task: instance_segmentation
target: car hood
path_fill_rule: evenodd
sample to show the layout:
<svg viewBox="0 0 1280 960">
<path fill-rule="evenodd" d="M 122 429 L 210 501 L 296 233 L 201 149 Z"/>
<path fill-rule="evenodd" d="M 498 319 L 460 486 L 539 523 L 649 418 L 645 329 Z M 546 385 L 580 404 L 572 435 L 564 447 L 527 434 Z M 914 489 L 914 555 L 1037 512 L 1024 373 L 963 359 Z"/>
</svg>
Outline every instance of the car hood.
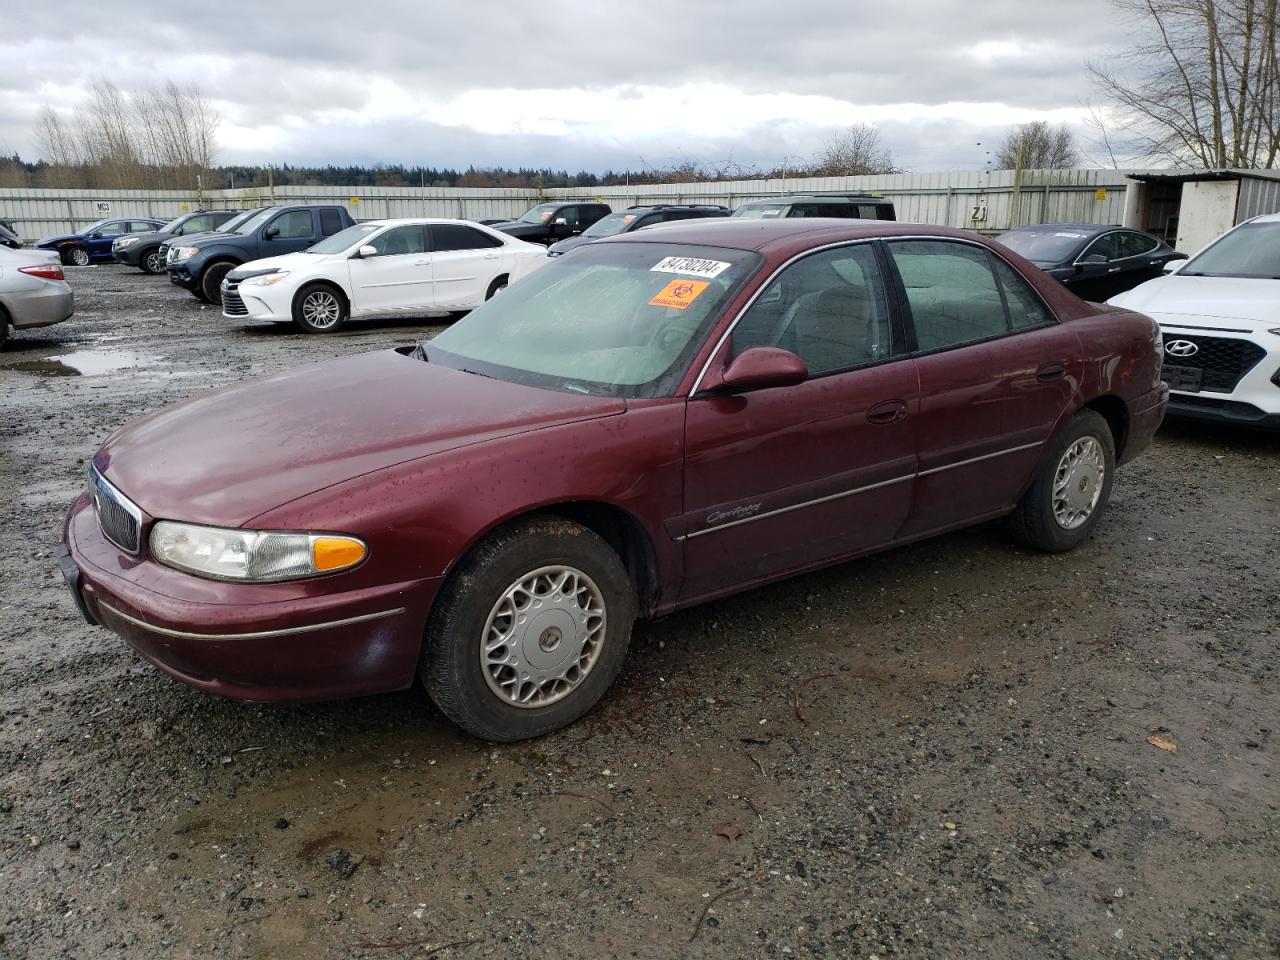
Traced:
<svg viewBox="0 0 1280 960">
<path fill-rule="evenodd" d="M 333 257 L 296 252 L 249 261 L 232 270 L 228 276 L 232 279 L 240 279 L 246 276 L 268 270 L 286 270 L 319 264 L 329 261 Z"/>
<path fill-rule="evenodd" d="M 240 526 L 269 510 L 325 487 L 412 459 L 555 425 L 623 413 L 626 402 L 617 398 L 589 397 L 518 385 L 463 372 L 387 350 L 309 366 L 212 391 L 146 415 L 111 435 L 93 461 L 107 478 L 151 516 L 221 526 Z"/>
<path fill-rule="evenodd" d="M 1195 277 L 1174 275 L 1153 279 L 1111 299 L 1109 303 L 1156 317 L 1183 318 L 1178 322 L 1198 323 L 1203 320 L 1206 326 L 1227 326 L 1243 322 L 1274 327 L 1280 320 L 1280 280 L 1221 277 Z"/>
<path fill-rule="evenodd" d="M 76 241 L 84 239 L 84 235 L 72 234 L 60 235 L 43 239 L 37 242 L 34 246 L 41 247 L 51 246 L 71 241 Z"/>
<path fill-rule="evenodd" d="M 590 238 L 578 236 L 564 239 L 550 246 L 547 250 L 555 254 L 561 255 L 579 246 L 592 242 L 596 238 Z"/>
<path fill-rule="evenodd" d="M 139 242 L 148 241 L 146 242 L 154 241 L 163 242 L 171 240 L 175 238 L 174 234 L 168 232 L 156 231 L 150 232 L 124 235 L 130 237 L 135 237 Z"/>
</svg>

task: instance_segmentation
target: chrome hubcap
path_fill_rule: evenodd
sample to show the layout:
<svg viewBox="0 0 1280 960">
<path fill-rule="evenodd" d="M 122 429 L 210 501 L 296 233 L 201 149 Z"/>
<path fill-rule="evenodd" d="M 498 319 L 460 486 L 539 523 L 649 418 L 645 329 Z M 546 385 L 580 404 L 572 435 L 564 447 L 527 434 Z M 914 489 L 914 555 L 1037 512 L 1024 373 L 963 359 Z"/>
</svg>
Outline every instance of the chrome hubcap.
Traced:
<svg viewBox="0 0 1280 960">
<path fill-rule="evenodd" d="M 302 314 L 305 321 L 311 326 L 318 329 L 328 328 L 336 324 L 340 315 L 340 306 L 338 300 L 333 294 L 321 291 L 310 293 L 302 302 Z"/>
<path fill-rule="evenodd" d="M 605 635 L 606 613 L 602 594 L 592 579 L 576 568 L 558 565 L 538 568 L 511 584 L 494 605 L 485 624 L 480 659 L 488 687 L 508 705 L 525 708 L 543 707 L 559 701 L 579 686 L 597 663 Z"/>
<path fill-rule="evenodd" d="M 1094 437 L 1083 437 L 1071 444 L 1060 459 L 1055 474 L 1052 498 L 1053 513 L 1058 524 L 1068 530 L 1077 528 L 1086 522 L 1095 510 L 1101 495 L 1105 477 L 1105 461 L 1101 444 Z"/>
<path fill-rule="evenodd" d="M 86 250 L 81 249 L 77 249 L 72 252 L 71 257 L 73 264 L 80 266 L 88 265 L 90 258 Z"/>
</svg>

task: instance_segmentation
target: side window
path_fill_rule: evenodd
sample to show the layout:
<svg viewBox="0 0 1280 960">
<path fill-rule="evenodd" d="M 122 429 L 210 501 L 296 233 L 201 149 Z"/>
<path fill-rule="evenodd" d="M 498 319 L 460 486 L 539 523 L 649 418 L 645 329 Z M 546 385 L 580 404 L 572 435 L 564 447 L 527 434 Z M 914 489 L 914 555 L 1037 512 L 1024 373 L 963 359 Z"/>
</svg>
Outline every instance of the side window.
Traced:
<svg viewBox="0 0 1280 960">
<path fill-rule="evenodd" d="M 437 253 L 464 250 L 484 249 L 502 245 L 502 241 L 462 224 L 432 224 L 431 228 L 432 242 L 432 250 Z"/>
<path fill-rule="evenodd" d="M 119 221 L 106 223 L 95 231 L 105 237 L 110 236 L 119 236 L 127 232 L 129 225 L 127 221 Z"/>
<path fill-rule="evenodd" d="M 916 333 L 918 349 L 922 351 L 938 350 L 999 336 L 1009 332 L 1009 326 L 999 288 L 987 252 L 980 247 L 957 242 L 928 240 L 924 241 L 892 241 L 887 244 L 904 285 Z"/>
<path fill-rule="evenodd" d="M 325 208 L 320 210 L 321 230 L 322 236 L 327 237 L 335 234 L 344 229 L 342 218 L 338 210 L 330 208 Z"/>
<path fill-rule="evenodd" d="M 815 204 L 797 204 L 792 207 L 789 216 L 795 218 L 810 218 L 820 216 L 819 207 Z"/>
<path fill-rule="evenodd" d="M 991 256 L 990 260 L 1004 294 L 1008 309 L 1012 330 L 1017 331 L 1031 329 L 1056 322 L 1056 320 L 1028 282 L 1011 267 L 997 256 Z"/>
<path fill-rule="evenodd" d="M 1086 259 L 1092 256 L 1100 255 L 1105 257 L 1108 261 L 1120 258 L 1122 255 L 1120 251 L 1119 232 L 1112 232 L 1099 237 L 1084 250 L 1079 259 Z"/>
<path fill-rule="evenodd" d="M 891 353 L 889 322 L 883 285 L 873 249 L 865 243 L 815 253 L 795 263 L 773 279 L 734 328 L 731 345 L 735 355 L 752 346 L 774 346 L 793 351 L 807 363 L 812 378 L 886 359 Z"/>
<path fill-rule="evenodd" d="M 270 226 L 278 228 L 278 239 L 299 239 L 312 237 L 313 231 L 312 213 L 308 210 L 295 210 L 283 213 L 272 220 Z"/>
<path fill-rule="evenodd" d="M 1120 257 L 1128 257 L 1139 256 L 1153 252 L 1159 244 L 1154 238 L 1132 231 L 1119 234 Z"/>
<path fill-rule="evenodd" d="M 139 233 L 148 233 L 156 230 L 157 226 L 151 222 L 139 221 L 135 221 L 130 224 L 130 232 Z"/>
<path fill-rule="evenodd" d="M 565 207 L 556 212 L 554 220 L 564 219 L 568 227 L 574 227 L 578 225 L 579 221 L 580 209 L 577 207 Z"/>
<path fill-rule="evenodd" d="M 895 219 L 887 213 L 889 208 L 885 205 L 861 204 L 859 207 L 858 217 L 865 219 L 875 219 L 890 220 Z"/>
<path fill-rule="evenodd" d="M 190 218 L 181 226 L 180 231 L 181 235 L 191 235 L 211 230 L 213 225 L 213 220 L 211 215 L 203 215 Z"/>
<path fill-rule="evenodd" d="M 376 236 L 368 243 L 377 250 L 377 256 L 394 256 L 424 253 L 426 249 L 423 228 L 417 225 L 409 225 L 389 229 Z"/>
</svg>

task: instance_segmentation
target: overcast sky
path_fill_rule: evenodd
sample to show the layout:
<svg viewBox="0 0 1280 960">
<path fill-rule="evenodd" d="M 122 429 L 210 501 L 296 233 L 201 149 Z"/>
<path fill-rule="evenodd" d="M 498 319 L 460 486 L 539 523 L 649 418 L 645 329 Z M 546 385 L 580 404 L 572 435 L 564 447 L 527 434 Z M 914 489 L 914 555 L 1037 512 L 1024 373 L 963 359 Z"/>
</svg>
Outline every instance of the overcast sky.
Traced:
<svg viewBox="0 0 1280 960">
<path fill-rule="evenodd" d="M 504 165 L 596 170 L 668 166 L 683 161 L 769 167 L 812 155 L 836 126 L 874 121 L 898 165 L 913 170 L 977 169 L 1010 125 L 1038 118 L 1077 125 L 1089 96 L 1084 61 L 1126 46 L 1126 30 L 1104 0 L 1040 3 L 1033 0 L 556 0 L 476 0 L 470 3 L 384 0 L 329 5 L 322 0 L 191 4 L 63 2 L 45 7 L 20 0 L 0 0 L 0 149 L 38 157 L 31 127 L 42 104 L 69 113 L 98 76 L 127 90 L 167 80 L 198 83 L 221 111 L 220 161 L 251 163 L 397 163 L 455 167 Z"/>
</svg>

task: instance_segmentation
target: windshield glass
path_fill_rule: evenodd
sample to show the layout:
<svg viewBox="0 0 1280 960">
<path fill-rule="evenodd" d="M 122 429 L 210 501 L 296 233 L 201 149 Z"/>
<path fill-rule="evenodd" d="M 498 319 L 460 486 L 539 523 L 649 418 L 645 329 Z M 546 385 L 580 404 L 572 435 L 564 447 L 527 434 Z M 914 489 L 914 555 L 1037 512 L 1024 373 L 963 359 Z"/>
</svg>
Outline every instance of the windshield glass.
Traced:
<svg viewBox="0 0 1280 960">
<path fill-rule="evenodd" d="M 260 212 L 262 208 L 255 208 L 241 213 L 219 226 L 214 228 L 211 232 L 232 233 L 236 232 L 239 226 Z"/>
<path fill-rule="evenodd" d="M 1245 224 L 1227 233 L 1190 261 L 1174 276 L 1207 276 L 1270 279 L 1280 279 L 1280 222 Z"/>
<path fill-rule="evenodd" d="M 669 396 L 725 304 L 762 259 L 753 252 L 696 245 L 614 242 L 586 245 L 569 258 L 557 259 L 487 302 L 423 346 L 430 361 L 516 383 L 591 394 L 630 397 Z"/>
<path fill-rule="evenodd" d="M 356 225 L 345 229 L 333 235 L 306 249 L 306 253 L 323 255 L 340 253 L 355 245 L 360 241 L 383 228 L 384 224 L 377 222 L 370 222 Z"/>
<path fill-rule="evenodd" d="M 517 222 L 534 224 L 543 223 L 550 219 L 553 212 L 558 208 L 559 204 L 542 204 L 531 209 L 521 216 Z"/>
<path fill-rule="evenodd" d="M 276 212 L 276 208 L 262 208 L 243 221 L 232 231 L 241 235 L 251 235 L 269 219 Z"/>
<path fill-rule="evenodd" d="M 787 208 L 787 204 L 766 204 L 754 206 L 743 206 L 734 211 L 732 217 L 751 219 L 774 218 L 784 216 Z"/>
<path fill-rule="evenodd" d="M 997 237 L 998 242 L 1014 252 L 1029 260 L 1044 263 L 1058 263 L 1070 258 L 1090 235 L 1080 230 L 1063 229 L 1052 231 L 1009 231 Z"/>
<path fill-rule="evenodd" d="M 611 236 L 621 233 L 638 219 L 638 215 L 629 213 L 616 213 L 607 216 L 598 221 L 581 234 L 585 237 L 599 238 Z"/>
</svg>

